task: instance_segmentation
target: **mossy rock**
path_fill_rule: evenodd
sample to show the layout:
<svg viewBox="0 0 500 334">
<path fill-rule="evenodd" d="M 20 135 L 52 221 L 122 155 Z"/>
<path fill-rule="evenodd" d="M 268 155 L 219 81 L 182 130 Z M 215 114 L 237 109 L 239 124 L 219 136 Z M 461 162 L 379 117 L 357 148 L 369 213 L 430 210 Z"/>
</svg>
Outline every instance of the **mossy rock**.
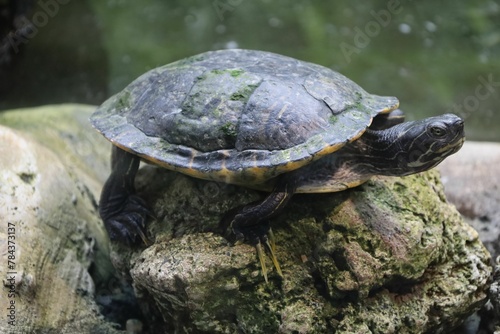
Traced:
<svg viewBox="0 0 500 334">
<path fill-rule="evenodd" d="M 108 251 L 108 240 L 104 227 L 97 214 L 97 202 L 103 178 L 109 168 L 109 164 L 104 157 L 109 155 L 109 147 L 92 129 L 88 123 L 88 118 L 95 107 L 78 105 L 62 105 L 13 110 L 0 114 L 0 213 L 2 220 L 0 228 L 0 252 L 2 256 L 0 271 L 3 281 L 0 303 L 4 318 L 0 323 L 0 333 L 120 333 L 114 325 L 104 320 L 93 297 L 96 292 L 95 279 L 107 280 L 113 273 Z"/>
<path fill-rule="evenodd" d="M 155 241 L 149 248 L 131 249 L 115 244 L 112 256 L 115 266 L 132 280 L 152 332 L 207 333 L 442 333 L 451 331 L 485 303 L 491 270 L 489 254 L 479 240 L 476 232 L 464 222 L 454 207 L 447 202 L 437 172 L 433 171 L 401 178 L 377 177 L 364 185 L 341 193 L 296 195 L 283 213 L 272 221 L 283 278 L 270 268 L 269 283 L 264 282 L 253 246 L 245 244 L 230 245 L 218 232 L 218 225 L 225 212 L 233 208 L 261 198 L 263 194 L 235 186 L 198 180 L 147 165 L 138 172 L 137 188 L 156 213 L 157 219 L 149 223 L 149 233 Z M 268 269 L 273 266 L 268 259 Z"/>
</svg>

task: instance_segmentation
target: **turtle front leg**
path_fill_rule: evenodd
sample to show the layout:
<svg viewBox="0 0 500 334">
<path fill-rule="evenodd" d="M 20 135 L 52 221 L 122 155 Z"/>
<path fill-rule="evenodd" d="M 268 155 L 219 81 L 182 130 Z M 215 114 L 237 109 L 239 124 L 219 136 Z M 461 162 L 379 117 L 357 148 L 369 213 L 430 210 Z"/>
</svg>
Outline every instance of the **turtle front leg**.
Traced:
<svg viewBox="0 0 500 334">
<path fill-rule="evenodd" d="M 281 180 L 270 194 L 261 203 L 246 205 L 233 215 L 226 232 L 232 232 L 237 239 L 242 239 L 254 245 L 262 268 L 262 273 L 267 283 L 268 280 L 263 247 L 269 252 L 272 261 L 279 275 L 282 276 L 281 268 L 275 254 L 275 249 L 274 236 L 269 224 L 269 219 L 280 213 L 292 197 L 296 188 L 293 183 L 288 183 L 283 180 Z"/>
<path fill-rule="evenodd" d="M 147 216 L 153 216 L 143 199 L 136 195 L 134 184 L 135 177 L 140 163 L 140 158 L 117 147 L 113 147 L 111 162 L 112 171 L 102 190 L 99 205 L 99 212 L 111 240 L 115 240 L 129 245 L 136 243 L 141 239 L 147 246 L 149 243 L 145 232 L 145 228 Z"/>
</svg>

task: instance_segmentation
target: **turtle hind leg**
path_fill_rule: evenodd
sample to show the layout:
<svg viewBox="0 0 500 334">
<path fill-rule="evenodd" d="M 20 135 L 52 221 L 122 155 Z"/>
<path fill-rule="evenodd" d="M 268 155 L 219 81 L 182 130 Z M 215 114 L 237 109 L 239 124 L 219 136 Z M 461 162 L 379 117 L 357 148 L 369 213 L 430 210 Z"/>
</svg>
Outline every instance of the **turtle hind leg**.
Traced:
<svg viewBox="0 0 500 334">
<path fill-rule="evenodd" d="M 270 227 L 269 219 L 280 213 L 292 197 L 296 188 L 294 183 L 287 183 L 283 177 L 277 184 L 272 193 L 267 196 L 263 201 L 247 205 L 240 209 L 235 213 L 231 211 L 230 216 L 222 220 L 222 224 L 227 225 L 226 234 L 227 238 L 232 235 L 237 239 L 242 239 L 255 246 L 264 277 L 267 283 L 267 269 L 264 254 L 266 250 L 269 254 L 274 266 L 279 275 L 282 276 L 281 268 L 275 254 L 275 245 L 274 236 Z"/>
<path fill-rule="evenodd" d="M 148 216 L 153 216 L 150 210 L 143 199 L 136 195 L 134 184 L 135 176 L 139 167 L 140 158 L 117 147 L 113 147 L 111 163 L 112 171 L 102 190 L 99 206 L 99 212 L 111 240 L 118 241 L 129 245 L 138 243 L 142 240 L 147 246 L 150 243 L 146 236 L 146 222 Z"/>
</svg>

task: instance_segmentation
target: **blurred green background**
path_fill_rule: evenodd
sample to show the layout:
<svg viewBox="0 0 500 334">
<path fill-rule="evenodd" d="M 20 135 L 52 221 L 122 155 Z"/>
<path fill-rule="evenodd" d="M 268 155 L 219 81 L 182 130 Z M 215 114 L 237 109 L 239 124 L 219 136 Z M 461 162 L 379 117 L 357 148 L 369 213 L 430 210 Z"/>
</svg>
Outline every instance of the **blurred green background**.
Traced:
<svg viewBox="0 0 500 334">
<path fill-rule="evenodd" d="M 500 141 L 500 1 L 450 1 L 343 0 L 331 1 L 242 0 L 34 0 L 0 0 L 0 110 L 29 106 L 69 102 L 99 104 L 149 69 L 204 51 L 225 48 L 245 48 L 272 51 L 326 66 L 345 74 L 371 93 L 398 96 L 409 120 L 447 112 L 453 112 L 465 118 L 468 139 Z"/>
</svg>

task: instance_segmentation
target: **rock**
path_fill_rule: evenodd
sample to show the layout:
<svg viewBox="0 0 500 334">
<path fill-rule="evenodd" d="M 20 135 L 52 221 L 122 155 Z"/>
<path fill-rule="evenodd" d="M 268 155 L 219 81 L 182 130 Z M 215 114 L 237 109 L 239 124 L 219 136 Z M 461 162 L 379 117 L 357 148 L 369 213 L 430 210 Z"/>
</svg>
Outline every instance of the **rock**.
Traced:
<svg viewBox="0 0 500 334">
<path fill-rule="evenodd" d="M 94 277 L 104 279 L 112 274 L 108 253 L 107 236 L 98 217 L 96 203 L 108 166 L 104 156 L 108 156 L 109 145 L 93 132 L 88 123 L 88 118 L 94 107 L 64 105 L 12 111 L 0 114 L 0 209 L 2 224 L 0 228 L 0 251 L 1 255 L 0 274 L 3 280 L 0 302 L 3 320 L 0 324 L 0 333 L 39 333 L 43 332 L 72 333 L 119 333 L 112 325 L 104 321 L 93 298 L 96 287 L 89 272 L 92 265 L 95 269 Z"/>
<path fill-rule="evenodd" d="M 268 285 L 263 279 L 253 246 L 245 244 L 231 245 L 217 233 L 219 221 L 227 210 L 260 198 L 260 193 L 234 186 L 198 180 L 153 167 L 145 167 L 139 171 L 137 185 L 139 192 L 152 206 L 158 218 L 149 224 L 149 231 L 156 241 L 151 247 L 133 249 L 113 244 L 112 260 L 120 272 L 130 276 L 145 314 L 148 318 L 145 322 L 153 332 L 268 333 L 443 333 L 451 330 L 485 303 L 487 295 L 488 281 L 491 271 L 489 254 L 479 240 L 477 232 L 464 222 L 454 207 L 447 203 L 437 171 L 401 178 L 377 178 L 360 187 L 336 194 L 296 195 L 284 213 L 272 221 L 277 243 L 277 254 L 282 266 L 283 280 L 271 268 Z M 268 259 L 267 268 L 273 267 Z"/>
<path fill-rule="evenodd" d="M 478 231 L 481 240 L 496 261 L 495 270 L 489 292 L 490 301 L 480 312 L 481 320 L 481 326 L 491 333 L 496 328 L 495 333 L 500 333 L 500 207 L 500 175 L 497 170 L 500 163 L 500 143 L 467 141 L 459 152 L 445 160 L 440 166 L 443 182 L 445 186 L 445 192 L 450 202 L 454 203 L 459 211 L 467 222 Z"/>
<path fill-rule="evenodd" d="M 445 191 L 448 198 L 471 225 L 478 231 L 480 238 L 495 259 L 500 253 L 500 175 L 497 170 L 500 165 L 500 143 L 482 142 L 475 142 L 467 141 L 458 153 L 446 159 L 440 166 Z"/>
<path fill-rule="evenodd" d="M 489 295 L 490 299 L 488 304 L 484 308 L 482 311 L 485 322 L 489 328 L 491 332 L 495 328 L 495 334 L 500 334 L 500 277 L 500 262 L 497 257 L 497 261 L 494 269 L 494 273 L 492 278 L 492 282 L 490 286 Z"/>
</svg>

